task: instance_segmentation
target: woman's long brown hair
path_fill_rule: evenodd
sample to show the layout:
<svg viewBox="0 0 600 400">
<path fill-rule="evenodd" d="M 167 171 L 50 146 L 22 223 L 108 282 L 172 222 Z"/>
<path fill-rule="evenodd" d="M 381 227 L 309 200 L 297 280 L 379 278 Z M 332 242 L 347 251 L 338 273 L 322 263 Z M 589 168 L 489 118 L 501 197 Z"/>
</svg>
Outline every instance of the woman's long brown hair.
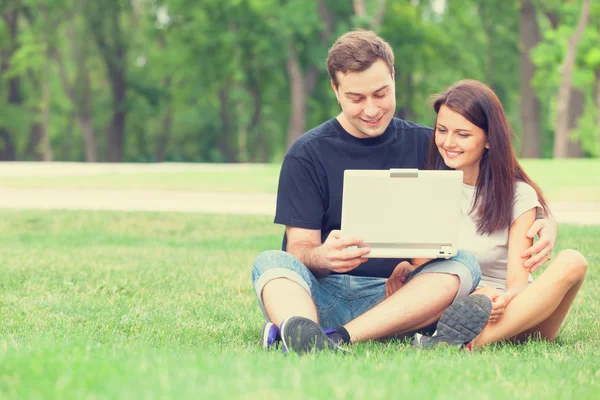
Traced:
<svg viewBox="0 0 600 400">
<path fill-rule="evenodd" d="M 460 114 L 485 132 L 489 145 L 489 149 L 485 149 L 479 164 L 479 173 L 475 198 L 471 212 L 476 211 L 477 230 L 479 234 L 489 233 L 509 227 L 511 223 L 516 183 L 521 180 L 533 187 L 544 210 L 548 212 L 547 203 L 540 188 L 524 171 L 517 159 L 512 145 L 511 134 L 502 104 L 494 92 L 487 86 L 480 82 L 473 80 L 462 80 L 451 86 L 442 93 L 432 97 L 433 107 L 436 113 L 436 121 L 433 134 L 429 145 L 426 169 L 450 169 L 446 165 L 435 144 L 435 136 L 437 128 L 437 115 L 442 105 Z"/>
</svg>

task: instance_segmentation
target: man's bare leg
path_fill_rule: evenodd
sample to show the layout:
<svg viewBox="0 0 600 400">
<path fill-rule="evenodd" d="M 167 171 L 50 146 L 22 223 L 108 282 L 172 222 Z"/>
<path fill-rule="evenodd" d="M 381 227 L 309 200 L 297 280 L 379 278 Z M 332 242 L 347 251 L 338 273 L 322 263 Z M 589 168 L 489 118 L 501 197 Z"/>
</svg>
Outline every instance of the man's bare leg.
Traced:
<svg viewBox="0 0 600 400">
<path fill-rule="evenodd" d="M 422 273 L 412 279 L 402 288 L 373 308 L 344 326 L 350 335 L 351 342 L 363 341 L 379 339 L 410 332 L 428 326 L 437 321 L 454 299 L 459 289 L 460 283 L 458 276 L 445 273 Z"/>
<path fill-rule="evenodd" d="M 307 291 L 297 283 L 285 278 L 278 278 L 270 281 L 265 285 L 262 291 L 262 299 L 265 310 L 271 322 L 279 328 L 282 321 L 290 317 L 295 316 L 304 317 L 318 323 L 318 316 L 315 304 Z"/>
</svg>

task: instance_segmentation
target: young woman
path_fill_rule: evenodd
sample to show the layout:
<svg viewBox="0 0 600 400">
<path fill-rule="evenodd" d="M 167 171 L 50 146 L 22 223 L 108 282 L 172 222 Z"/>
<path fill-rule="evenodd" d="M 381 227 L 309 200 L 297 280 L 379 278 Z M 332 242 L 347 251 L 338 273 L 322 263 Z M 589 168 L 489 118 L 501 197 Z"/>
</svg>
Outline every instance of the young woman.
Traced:
<svg viewBox="0 0 600 400">
<path fill-rule="evenodd" d="M 493 302 L 488 324 L 467 346 L 474 348 L 505 339 L 521 340 L 531 336 L 549 340 L 554 339 L 584 280 L 587 267 L 586 259 L 576 250 L 562 250 L 540 276 L 533 281 L 529 269 L 521 255 L 533 243 L 526 233 L 538 214 L 548 209 L 542 191 L 526 174 L 518 162 L 513 149 L 508 125 L 502 105 L 493 91 L 482 83 L 472 80 L 463 80 L 453 85 L 441 94 L 434 97 L 433 106 L 437 116 L 427 162 L 429 169 L 453 169 L 463 171 L 463 192 L 459 247 L 473 254 L 480 263 L 482 274 L 480 286 L 474 293 L 486 295 Z M 428 346 L 447 341 L 447 337 L 435 334 L 431 337 L 416 336 L 415 346 Z"/>
</svg>

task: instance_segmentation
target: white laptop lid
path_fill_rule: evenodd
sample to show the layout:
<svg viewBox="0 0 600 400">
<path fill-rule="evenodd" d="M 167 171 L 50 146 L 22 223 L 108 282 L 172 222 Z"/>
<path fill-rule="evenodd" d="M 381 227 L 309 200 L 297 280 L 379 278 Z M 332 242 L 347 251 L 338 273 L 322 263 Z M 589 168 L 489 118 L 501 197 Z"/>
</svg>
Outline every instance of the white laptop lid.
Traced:
<svg viewBox="0 0 600 400">
<path fill-rule="evenodd" d="M 458 237 L 463 171 L 422 171 L 415 169 L 392 169 L 390 170 L 346 170 L 344 176 L 341 229 L 342 237 L 359 237 L 363 239 L 363 246 L 371 247 L 370 258 L 448 258 L 456 254 Z"/>
</svg>

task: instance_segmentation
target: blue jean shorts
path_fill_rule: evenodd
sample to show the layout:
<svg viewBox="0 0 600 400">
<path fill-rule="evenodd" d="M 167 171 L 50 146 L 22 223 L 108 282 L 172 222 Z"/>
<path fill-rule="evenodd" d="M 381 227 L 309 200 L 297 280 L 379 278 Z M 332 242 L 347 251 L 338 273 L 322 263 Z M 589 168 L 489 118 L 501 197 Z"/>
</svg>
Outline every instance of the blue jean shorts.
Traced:
<svg viewBox="0 0 600 400">
<path fill-rule="evenodd" d="M 295 257 L 288 253 L 276 250 L 262 252 L 256 259 L 252 271 L 252 281 L 263 315 L 267 318 L 262 301 L 262 291 L 265 285 L 273 279 L 286 278 L 298 284 L 307 291 L 315 303 L 318 313 L 320 325 L 324 327 L 336 327 L 344 325 L 370 309 L 380 302 L 385 299 L 385 285 L 388 278 L 356 276 L 341 274 L 333 274 L 318 278 L 301 262 Z M 421 266 L 408 275 L 407 282 L 414 277 L 423 273 L 446 273 L 458 276 L 460 281 L 460 287 L 454 301 L 466 297 L 476 289 L 481 277 L 479 262 L 469 253 L 460 250 L 455 257 L 448 259 L 436 259 Z"/>
</svg>

